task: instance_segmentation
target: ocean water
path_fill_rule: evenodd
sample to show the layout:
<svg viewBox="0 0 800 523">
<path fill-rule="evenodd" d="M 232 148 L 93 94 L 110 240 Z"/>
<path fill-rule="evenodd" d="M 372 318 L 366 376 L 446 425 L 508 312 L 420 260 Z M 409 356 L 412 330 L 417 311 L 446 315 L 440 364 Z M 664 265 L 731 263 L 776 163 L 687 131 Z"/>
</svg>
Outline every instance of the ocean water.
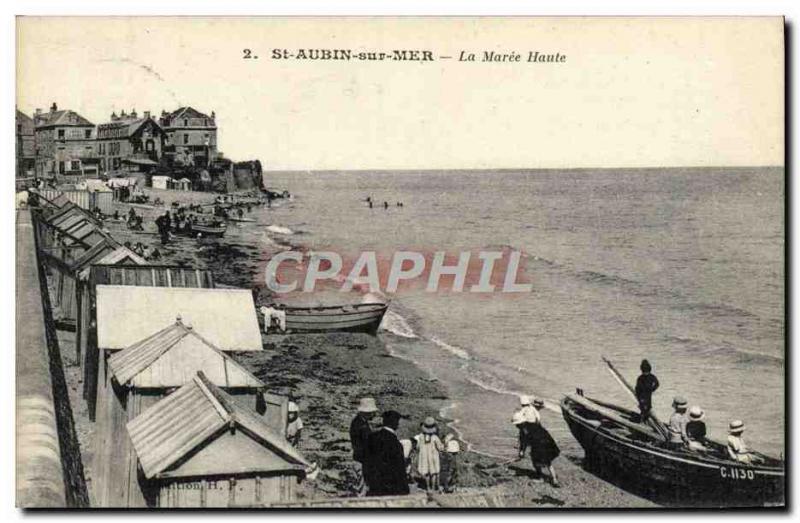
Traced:
<svg viewBox="0 0 800 523">
<path fill-rule="evenodd" d="M 270 238 L 286 237 L 311 248 L 353 253 L 369 249 L 385 254 L 406 249 L 455 253 L 465 250 L 512 248 L 524 252 L 524 273 L 534 290 L 521 294 L 429 293 L 418 287 L 395 293 L 381 333 L 392 353 L 412 360 L 447 386 L 453 401 L 443 414 L 458 420 L 452 425 L 475 450 L 502 457 L 514 457 L 515 432 L 509 421 L 520 392 L 542 396 L 555 411 L 562 396 L 580 386 L 590 395 L 634 406 L 603 365 L 601 355 L 609 358 L 633 382 L 641 359 L 648 358 L 662 384 L 654 399 L 656 413 L 668 419 L 672 397 L 680 393 L 705 410 L 711 436 L 724 440 L 729 420 L 740 417 L 747 423 L 746 439 L 756 448 L 777 455 L 784 453 L 784 172 L 782 168 L 716 168 L 698 169 L 283 173 L 269 174 L 267 185 L 291 191 L 294 200 L 264 213 Z M 358 297 L 326 293 L 286 298 L 300 302 L 356 301 Z M 563 421 L 557 414 L 546 418 L 552 432 L 567 431 Z M 391 207 L 370 209 L 363 200 L 368 196 Z"/>
</svg>

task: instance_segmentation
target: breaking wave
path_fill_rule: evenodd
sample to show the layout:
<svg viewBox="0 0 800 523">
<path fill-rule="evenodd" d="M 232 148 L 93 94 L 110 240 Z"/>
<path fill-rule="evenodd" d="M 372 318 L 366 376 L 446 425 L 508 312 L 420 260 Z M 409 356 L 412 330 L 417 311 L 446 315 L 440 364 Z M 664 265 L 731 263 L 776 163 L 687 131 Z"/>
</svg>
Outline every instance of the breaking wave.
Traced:
<svg viewBox="0 0 800 523">
<path fill-rule="evenodd" d="M 381 324 L 382 329 L 395 335 L 400 337 L 412 339 L 419 338 L 407 321 L 399 314 L 391 310 L 388 310 L 385 315 Z"/>
<path fill-rule="evenodd" d="M 266 226 L 266 230 L 267 230 L 273 233 L 285 235 L 291 235 L 295 233 L 290 228 L 278 225 L 272 225 Z"/>
<path fill-rule="evenodd" d="M 461 359 L 466 360 L 471 360 L 472 358 L 469 353 L 465 350 L 459 347 L 451 345 L 445 342 L 434 336 L 429 339 L 433 343 L 437 346 L 456 356 Z"/>
</svg>

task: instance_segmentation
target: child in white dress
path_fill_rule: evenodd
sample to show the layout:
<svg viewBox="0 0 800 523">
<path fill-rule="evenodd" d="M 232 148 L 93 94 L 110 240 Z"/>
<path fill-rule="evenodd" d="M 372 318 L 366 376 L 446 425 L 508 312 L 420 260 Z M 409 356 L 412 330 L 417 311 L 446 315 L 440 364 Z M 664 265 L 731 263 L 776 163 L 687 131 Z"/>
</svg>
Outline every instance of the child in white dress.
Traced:
<svg viewBox="0 0 800 523">
<path fill-rule="evenodd" d="M 425 482 L 426 492 L 437 491 L 439 487 L 440 461 L 439 453 L 445 448 L 437 434 L 438 430 L 436 423 L 433 417 L 429 417 L 421 424 L 422 432 L 414 437 L 417 442 L 418 462 L 417 468 L 420 475 L 424 478 Z"/>
</svg>

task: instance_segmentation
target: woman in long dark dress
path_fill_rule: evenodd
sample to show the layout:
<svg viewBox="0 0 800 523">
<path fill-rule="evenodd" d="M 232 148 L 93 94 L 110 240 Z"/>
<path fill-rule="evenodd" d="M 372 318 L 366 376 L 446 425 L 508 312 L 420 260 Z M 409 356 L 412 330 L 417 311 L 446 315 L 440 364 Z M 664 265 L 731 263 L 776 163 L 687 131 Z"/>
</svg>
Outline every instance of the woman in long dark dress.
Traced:
<svg viewBox="0 0 800 523">
<path fill-rule="evenodd" d="M 541 478 L 543 467 L 548 470 L 550 481 L 554 487 L 560 487 L 555 470 L 551 464 L 560 454 L 560 449 L 555 441 L 541 423 L 541 418 L 535 419 L 526 416 L 521 411 L 515 414 L 514 423 L 519 428 L 519 456 L 523 458 L 527 447 L 532 448 L 530 453 L 532 464 L 537 473 Z M 544 402 L 537 398 L 533 403 L 534 408 L 538 411 L 544 407 Z"/>
</svg>

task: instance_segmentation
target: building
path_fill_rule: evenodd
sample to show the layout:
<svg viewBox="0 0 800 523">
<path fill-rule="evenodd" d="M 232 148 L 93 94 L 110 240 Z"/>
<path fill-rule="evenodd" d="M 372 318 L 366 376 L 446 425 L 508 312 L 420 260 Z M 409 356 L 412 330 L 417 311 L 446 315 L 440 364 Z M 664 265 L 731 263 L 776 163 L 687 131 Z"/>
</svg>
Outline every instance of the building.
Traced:
<svg viewBox="0 0 800 523">
<path fill-rule="evenodd" d="M 280 415 L 281 406 L 269 406 L 262 396 L 265 384 L 201 335 L 202 326 L 197 330 L 178 318 L 173 324 L 112 355 L 108 360 L 110 383 L 101 393 L 98 403 L 95 432 L 95 450 L 91 469 L 95 498 L 101 507 L 147 507 L 147 488 L 138 471 L 138 460 L 127 434 L 126 424 L 177 389 L 190 382 L 201 371 L 215 385 L 224 389 L 241 403 L 263 414 L 270 407 Z"/>
<path fill-rule="evenodd" d="M 164 153 L 171 165 L 186 166 L 193 166 L 206 168 L 217 158 L 217 129 L 215 121 L 215 111 L 210 116 L 202 113 L 191 107 L 186 106 L 169 113 L 162 111 L 159 123 L 166 133 Z"/>
<path fill-rule="evenodd" d="M 127 423 L 128 433 L 139 461 L 139 468 L 148 492 L 148 506 L 163 508 L 248 508 L 268 506 L 273 503 L 290 502 L 296 498 L 296 486 L 312 467 L 305 457 L 289 444 L 281 433 L 270 427 L 262 417 L 250 409 L 241 405 L 230 395 L 219 388 L 201 371 L 186 384 Z"/>
<path fill-rule="evenodd" d="M 129 115 L 122 111 L 119 115 L 112 113 L 110 122 L 101 124 L 97 127 L 96 145 L 97 154 L 100 159 L 100 171 L 105 172 L 123 171 L 130 172 L 148 172 L 158 165 L 162 157 L 165 136 L 165 132 L 147 110 L 140 118 L 135 109 Z"/>
<path fill-rule="evenodd" d="M 33 176 L 35 169 L 35 149 L 34 126 L 33 119 L 17 109 L 16 114 L 16 177 L 21 178 Z"/>
<path fill-rule="evenodd" d="M 37 109 L 33 119 L 34 127 L 35 159 L 35 172 L 38 177 L 53 178 L 57 175 L 97 175 L 97 156 L 95 152 L 95 143 L 94 124 L 74 111 L 68 110 L 59 110 L 55 102 L 47 113 Z"/>
</svg>

